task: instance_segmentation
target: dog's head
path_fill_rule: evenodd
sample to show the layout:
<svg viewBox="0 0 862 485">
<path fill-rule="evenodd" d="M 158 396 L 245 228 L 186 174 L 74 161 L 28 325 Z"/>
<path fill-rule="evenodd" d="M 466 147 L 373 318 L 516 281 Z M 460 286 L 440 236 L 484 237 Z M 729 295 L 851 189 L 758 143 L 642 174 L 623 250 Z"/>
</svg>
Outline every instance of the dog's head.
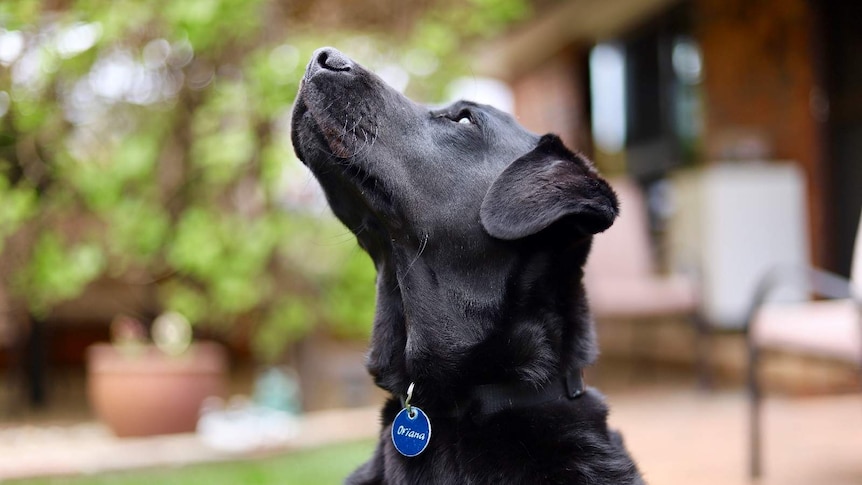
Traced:
<svg viewBox="0 0 862 485">
<path fill-rule="evenodd" d="M 400 394 L 411 380 L 439 390 L 503 379 L 546 379 L 568 365 L 582 365 L 593 358 L 594 349 L 580 278 L 592 235 L 610 227 L 618 211 L 616 196 L 587 159 L 568 150 L 555 135 L 536 136 L 523 128 L 510 116 L 489 106 L 461 101 L 442 108 L 431 108 L 412 102 L 336 49 L 319 49 L 310 60 L 293 112 L 292 137 L 297 154 L 320 181 L 332 209 L 373 258 L 378 272 L 378 301 L 368 365 L 381 387 Z"/>
</svg>

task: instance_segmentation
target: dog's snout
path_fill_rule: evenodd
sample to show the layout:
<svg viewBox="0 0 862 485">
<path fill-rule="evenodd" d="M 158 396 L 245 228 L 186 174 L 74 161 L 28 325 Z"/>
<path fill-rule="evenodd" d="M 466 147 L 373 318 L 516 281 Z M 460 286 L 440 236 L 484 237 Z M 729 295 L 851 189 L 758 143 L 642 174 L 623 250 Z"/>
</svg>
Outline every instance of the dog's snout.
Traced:
<svg viewBox="0 0 862 485">
<path fill-rule="evenodd" d="M 336 49 L 331 47 L 325 47 L 319 49 L 314 52 L 308 65 L 304 79 L 307 80 L 319 72 L 323 71 L 334 72 L 344 72 L 351 71 L 354 67 L 353 61 L 348 57 Z"/>
<path fill-rule="evenodd" d="M 325 69 L 325 70 L 342 72 L 351 70 L 353 63 L 348 57 L 336 49 L 329 47 L 319 49 L 315 53 L 312 62 L 317 69 Z"/>
</svg>

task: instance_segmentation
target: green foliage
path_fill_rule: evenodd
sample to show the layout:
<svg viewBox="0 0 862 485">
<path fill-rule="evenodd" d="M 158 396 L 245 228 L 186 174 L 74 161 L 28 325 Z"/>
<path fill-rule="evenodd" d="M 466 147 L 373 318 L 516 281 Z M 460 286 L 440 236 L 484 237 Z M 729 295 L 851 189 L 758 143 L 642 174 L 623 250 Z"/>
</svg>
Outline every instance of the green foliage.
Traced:
<svg viewBox="0 0 862 485">
<path fill-rule="evenodd" d="M 490 37 L 499 34 L 511 23 L 526 18 L 530 13 L 530 3 L 526 0 L 471 0 L 444 7 L 432 8 L 418 23 L 412 32 L 407 44 L 407 52 L 427 52 L 446 63 L 446 69 L 436 70 L 421 81 L 420 94 L 432 99 L 441 97 L 453 73 L 469 72 L 468 57 L 465 57 L 464 44 L 465 40 Z"/>
<path fill-rule="evenodd" d="M 186 35 L 196 51 L 217 53 L 227 45 L 249 39 L 255 39 L 254 33 L 259 30 L 266 19 L 261 0 L 185 0 L 181 2 L 167 0 L 164 4 L 164 15 L 171 31 Z"/>
<path fill-rule="evenodd" d="M 258 141 L 252 129 L 251 122 L 256 113 L 250 112 L 250 105 L 245 83 L 237 81 L 218 82 L 210 91 L 208 99 L 195 111 L 192 127 L 194 137 L 192 142 L 190 160 L 195 171 L 218 189 L 237 178 L 254 155 Z"/>
<path fill-rule="evenodd" d="M 145 265 L 160 253 L 171 229 L 171 223 L 163 208 L 142 198 L 123 198 L 104 215 L 106 241 L 110 243 L 109 249 L 112 257 L 116 258 L 117 270 L 124 270 L 127 266 L 136 264 Z"/>
<path fill-rule="evenodd" d="M 339 272 L 335 273 L 324 288 L 323 303 L 325 321 L 330 322 L 331 327 L 336 334 L 346 337 L 365 337 L 368 330 L 368 324 L 374 319 L 373 306 L 366 304 L 375 300 L 375 270 L 369 257 L 356 247 L 341 260 Z"/>
<path fill-rule="evenodd" d="M 19 273 L 19 289 L 23 292 L 31 295 L 30 300 L 31 311 L 38 315 L 43 316 L 48 313 L 53 302 L 64 300 L 78 295 L 91 280 L 100 274 L 105 265 L 105 258 L 99 247 L 93 244 L 65 244 L 56 234 L 44 233 L 37 241 L 32 251 L 29 264 L 24 272 Z"/>
<path fill-rule="evenodd" d="M 255 335 L 253 342 L 253 347 L 257 354 L 265 360 L 272 360 L 277 357 L 282 350 L 283 343 L 293 341 L 305 334 L 310 328 L 314 317 L 310 312 L 309 306 L 298 300 L 285 300 L 279 302 L 273 311 L 264 319 Z"/>
<path fill-rule="evenodd" d="M 2 252 L 4 240 L 16 232 L 24 222 L 33 216 L 37 208 L 37 196 L 34 190 L 23 184 L 17 187 L 12 187 L 6 178 L 0 177 L 0 199 L 3 203 L 0 206 L 0 252 Z M 0 159 L 0 166 L 5 165 Z"/>
<path fill-rule="evenodd" d="M 18 56 L 0 70 L 0 102 L 10 98 L 8 109 L 0 109 L 0 249 L 12 263 L 3 279 L 34 314 L 45 316 L 59 303 L 77 297 L 94 279 L 130 275 L 151 286 L 159 305 L 151 311 L 178 310 L 196 324 L 231 326 L 237 322 L 255 322 L 254 347 L 262 359 L 277 359 L 286 345 L 320 324 L 344 338 L 367 337 L 373 317 L 375 270 L 352 236 L 318 206 L 284 202 L 312 182 L 293 155 L 285 125 L 304 67 L 313 49 L 321 45 L 338 45 L 372 68 L 394 63 L 408 67 L 412 95 L 437 101 L 449 81 L 465 71 L 463 45 L 471 39 L 489 36 L 528 14 L 527 0 L 473 0 L 463 3 L 443 3 L 429 8 L 408 35 L 397 39 L 379 32 L 324 32 L 308 28 L 285 28 L 289 21 L 271 13 L 277 10 L 272 0 L 81 0 L 63 3 L 66 9 L 45 14 L 40 0 L 0 1 L 0 35 L 17 35 L 23 44 Z"/>
</svg>

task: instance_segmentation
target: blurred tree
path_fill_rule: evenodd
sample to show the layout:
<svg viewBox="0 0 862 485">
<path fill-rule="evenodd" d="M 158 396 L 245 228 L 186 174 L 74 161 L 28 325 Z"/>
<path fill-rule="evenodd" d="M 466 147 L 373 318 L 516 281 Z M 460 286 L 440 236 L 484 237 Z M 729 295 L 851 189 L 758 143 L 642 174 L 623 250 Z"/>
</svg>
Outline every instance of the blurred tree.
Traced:
<svg viewBox="0 0 862 485">
<path fill-rule="evenodd" d="M 463 43 L 494 34 L 530 12 L 526 0 L 424 1 L 411 8 L 399 0 L 277 2 L 264 0 L 94 0 L 60 1 L 13 0 L 0 3 L 0 204 L 0 248 L 4 282 L 35 318 L 47 318 L 56 304 L 79 296 L 94 279 L 107 278 L 148 287 L 158 303 L 151 311 L 178 310 L 194 322 L 231 327 L 236 321 L 256 321 L 255 346 L 262 360 L 277 358 L 283 347 L 321 321 L 345 336 L 366 336 L 373 313 L 373 267 L 348 235 L 307 191 L 311 178 L 294 158 L 287 131 L 289 113 L 303 68 L 313 49 L 324 44 L 340 46 L 366 64 L 408 81 L 411 94 L 429 100 L 439 100 L 448 81 L 466 71 Z M 401 15 L 387 21 L 386 4 Z M 351 24 L 364 15 L 366 25 Z"/>
</svg>

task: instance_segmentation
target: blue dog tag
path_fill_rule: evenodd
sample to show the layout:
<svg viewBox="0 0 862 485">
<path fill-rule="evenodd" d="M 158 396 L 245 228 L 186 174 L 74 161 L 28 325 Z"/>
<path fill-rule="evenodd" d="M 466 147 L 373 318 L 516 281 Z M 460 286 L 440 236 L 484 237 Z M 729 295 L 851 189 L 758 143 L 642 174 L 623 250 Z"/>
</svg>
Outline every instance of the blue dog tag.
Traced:
<svg viewBox="0 0 862 485">
<path fill-rule="evenodd" d="M 397 451 L 407 457 L 415 457 L 425 450 L 430 440 L 431 432 L 431 427 L 430 422 L 426 414 L 418 407 L 413 406 L 409 408 L 413 414 L 412 418 L 407 408 L 402 409 L 396 416 L 392 424 L 391 431 L 392 441 Z"/>
</svg>

